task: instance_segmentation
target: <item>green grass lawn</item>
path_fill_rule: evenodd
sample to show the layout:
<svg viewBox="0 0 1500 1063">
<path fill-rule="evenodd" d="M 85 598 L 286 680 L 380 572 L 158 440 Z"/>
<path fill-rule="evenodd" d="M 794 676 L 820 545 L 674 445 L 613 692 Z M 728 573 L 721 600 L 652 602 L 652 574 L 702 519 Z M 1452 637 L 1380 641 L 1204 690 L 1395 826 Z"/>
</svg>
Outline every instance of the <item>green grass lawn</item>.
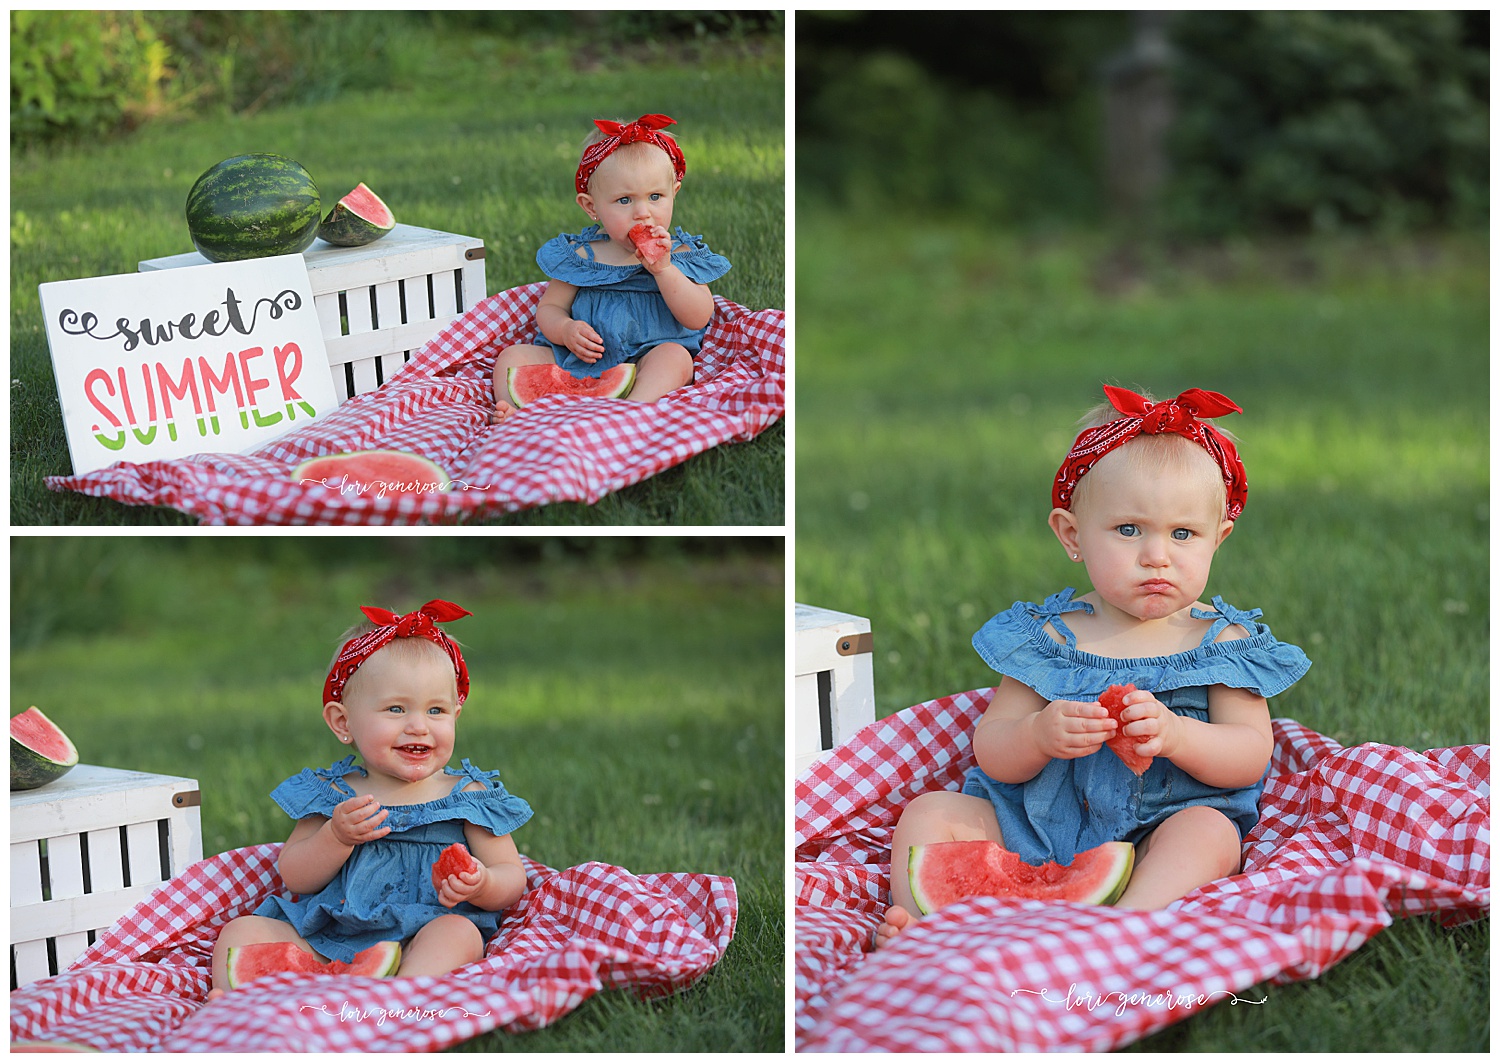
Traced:
<svg viewBox="0 0 1500 1063">
<path fill-rule="evenodd" d="M 676 996 L 644 1002 L 625 992 L 601 993 L 551 1028 L 525 1035 L 487 1034 L 462 1048 L 486 1051 L 780 1051 L 784 1034 L 783 572 L 779 541 L 727 549 L 722 556 L 677 555 L 668 539 L 650 557 L 527 559 L 496 538 L 448 544 L 437 560 L 416 540 L 361 540 L 356 559 L 301 541 L 30 537 L 13 545 L 12 705 L 38 705 L 73 738 L 86 762 L 200 779 L 205 853 L 285 839 L 292 824 L 267 796 L 276 784 L 302 767 L 327 765 L 345 754 L 321 720 L 318 694 L 338 636 L 369 603 L 408 611 L 432 597 L 447 597 L 476 613 L 450 626 L 464 647 L 473 680 L 454 755 L 494 771 L 537 812 L 515 837 L 522 852 L 557 869 L 596 859 L 638 872 L 690 871 L 731 876 L 740 896 L 738 929 L 724 960 L 696 986 Z"/>
<path fill-rule="evenodd" d="M 270 151 L 295 158 L 310 170 L 329 202 L 363 180 L 390 205 L 400 222 L 484 238 L 489 293 L 543 279 L 533 260 L 538 246 L 561 231 L 577 231 L 587 220 L 572 198 L 577 149 L 594 118 L 659 111 L 675 116 L 689 167 L 673 220 L 731 259 L 735 268 L 713 286 L 715 293 L 753 309 L 785 306 L 784 83 L 782 52 L 776 42 L 711 44 L 684 50 L 641 50 L 640 58 L 478 34 L 437 38 L 412 87 L 348 93 L 336 99 L 235 116 L 148 125 L 126 138 L 42 152 L 11 152 L 11 280 L 12 524 L 191 524 L 182 514 L 46 491 L 42 478 L 71 470 L 36 288 L 42 282 L 135 272 L 140 261 L 191 250 L 182 205 L 197 176 L 218 160 L 249 151 Z M 785 437 L 780 425 L 748 443 L 726 445 L 592 506 L 570 504 L 486 520 L 492 524 L 590 524 L 759 525 L 784 523 Z"/>
<path fill-rule="evenodd" d="M 1195 385 L 1226 393 L 1247 411 L 1222 422 L 1237 434 L 1250 479 L 1248 507 L 1217 558 L 1208 590 L 1243 608 L 1260 608 L 1279 638 L 1301 645 L 1314 663 L 1307 677 L 1272 703 L 1272 714 L 1292 717 L 1348 745 L 1371 740 L 1421 749 L 1489 740 L 1488 275 L 1483 241 L 1232 246 L 1215 251 L 1121 255 L 1096 236 L 1028 240 L 920 219 L 845 219 L 803 210 L 798 219 L 796 600 L 872 618 L 877 702 L 882 715 L 933 697 L 992 684 L 996 678 L 968 645 L 974 629 L 1017 599 L 1035 600 L 1084 578 L 1046 529 L 1050 482 L 1084 409 L 1102 400 L 1101 383 L 1148 387 L 1163 398 Z M 1140 1043 L 1146 1051 L 1473 1050 L 1487 1047 L 1488 921 L 1449 931 L 1415 919 L 1399 922 L 1320 980 L 1257 990 L 1267 1007 L 1217 1007 Z"/>
</svg>

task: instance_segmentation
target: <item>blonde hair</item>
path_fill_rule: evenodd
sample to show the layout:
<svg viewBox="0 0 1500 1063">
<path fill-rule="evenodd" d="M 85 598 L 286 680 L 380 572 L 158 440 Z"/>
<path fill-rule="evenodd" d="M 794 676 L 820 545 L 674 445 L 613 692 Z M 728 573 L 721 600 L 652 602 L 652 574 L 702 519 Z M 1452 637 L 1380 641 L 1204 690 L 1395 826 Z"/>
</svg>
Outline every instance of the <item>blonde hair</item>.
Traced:
<svg viewBox="0 0 1500 1063">
<path fill-rule="evenodd" d="M 1122 472 L 1202 478 L 1205 491 L 1213 491 L 1219 513 L 1226 509 L 1228 490 L 1218 464 L 1208 452 L 1188 437 L 1170 432 L 1156 434 L 1142 434 L 1105 454 L 1076 482 L 1068 509 L 1075 511 L 1087 500 L 1091 478 L 1103 469 L 1106 475 L 1116 475 Z M 1089 409 L 1078 421 L 1079 432 L 1125 418 L 1112 404 L 1105 402 Z M 1137 389 L 1138 393 L 1149 402 L 1157 401 L 1148 391 Z M 1216 429 L 1233 442 L 1236 437 L 1216 425 Z"/>
</svg>

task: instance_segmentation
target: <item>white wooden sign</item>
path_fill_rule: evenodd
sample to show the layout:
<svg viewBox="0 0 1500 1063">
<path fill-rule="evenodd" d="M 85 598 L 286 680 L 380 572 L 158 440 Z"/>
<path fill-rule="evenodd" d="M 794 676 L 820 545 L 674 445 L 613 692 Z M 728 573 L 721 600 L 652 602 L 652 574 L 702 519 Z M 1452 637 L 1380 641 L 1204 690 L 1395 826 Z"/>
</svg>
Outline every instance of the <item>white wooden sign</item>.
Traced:
<svg viewBox="0 0 1500 1063">
<path fill-rule="evenodd" d="M 302 255 L 287 255 L 156 272 L 107 276 L 41 284 L 39 291 L 74 474 L 92 472 L 119 461 L 154 461 L 210 452 L 244 453 L 337 408 L 323 337 Z"/>
</svg>

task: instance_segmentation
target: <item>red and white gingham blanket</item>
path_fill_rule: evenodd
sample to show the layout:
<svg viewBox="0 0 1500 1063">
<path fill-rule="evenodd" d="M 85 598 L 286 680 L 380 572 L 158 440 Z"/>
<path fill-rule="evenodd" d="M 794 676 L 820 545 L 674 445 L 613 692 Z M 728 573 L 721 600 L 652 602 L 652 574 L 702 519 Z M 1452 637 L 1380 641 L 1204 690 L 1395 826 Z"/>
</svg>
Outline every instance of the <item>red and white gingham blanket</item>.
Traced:
<svg viewBox="0 0 1500 1063">
<path fill-rule="evenodd" d="M 63 1040 L 110 1051 L 227 1052 L 434 1051 L 493 1029 L 528 1031 L 555 1021 L 603 988 L 632 988 L 643 995 L 667 994 L 693 984 L 721 959 L 734 933 L 738 898 L 731 878 L 698 874 L 633 874 L 614 866 L 591 862 L 558 872 L 526 859 L 529 891 L 506 915 L 483 960 L 440 978 L 383 979 L 280 974 L 231 992 L 205 1007 L 213 946 L 224 922 L 253 910 L 267 895 L 283 890 L 275 866 L 279 843 L 230 851 L 194 864 L 105 932 L 65 973 L 16 989 L 10 999 L 12 1040 Z"/>
<path fill-rule="evenodd" d="M 784 312 L 776 309 L 753 312 L 719 297 L 696 365 L 695 382 L 656 404 L 549 397 L 495 427 L 487 423 L 493 400 L 491 373 L 499 350 L 535 335 L 534 310 L 545 285 L 531 284 L 489 296 L 448 326 L 382 387 L 348 401 L 332 413 L 247 455 L 209 454 L 168 461 L 118 464 L 84 475 L 47 477 L 47 487 L 112 498 L 123 503 L 169 506 L 198 517 L 204 524 L 390 524 L 452 521 L 565 501 L 592 503 L 724 442 L 750 440 L 783 416 L 785 383 Z M 444 469 L 456 484 L 448 491 L 396 495 L 373 489 L 361 492 L 293 482 L 289 473 L 306 458 L 364 449 L 395 449 L 424 456 Z"/>
<path fill-rule="evenodd" d="M 1196 890 L 1164 912 L 1140 912 L 1036 901 L 966 900 L 923 919 L 884 951 L 867 953 L 869 937 L 887 903 L 891 835 L 901 810 L 914 795 L 931 790 L 957 790 L 971 761 L 970 735 L 994 691 L 989 688 L 924 703 L 872 724 L 796 780 L 796 1035 L 802 1052 L 1113 1050 L 1213 1004 L 1252 1005 L 1260 1000 L 1235 996 L 1261 981 L 1285 982 L 1315 977 L 1399 917 L 1431 912 L 1446 926 L 1484 917 L 1489 905 L 1489 822 L 1488 745 L 1419 751 L 1370 743 L 1347 748 L 1288 719 L 1274 719 L 1275 750 L 1257 824 L 1245 841 L 1245 871 Z"/>
</svg>

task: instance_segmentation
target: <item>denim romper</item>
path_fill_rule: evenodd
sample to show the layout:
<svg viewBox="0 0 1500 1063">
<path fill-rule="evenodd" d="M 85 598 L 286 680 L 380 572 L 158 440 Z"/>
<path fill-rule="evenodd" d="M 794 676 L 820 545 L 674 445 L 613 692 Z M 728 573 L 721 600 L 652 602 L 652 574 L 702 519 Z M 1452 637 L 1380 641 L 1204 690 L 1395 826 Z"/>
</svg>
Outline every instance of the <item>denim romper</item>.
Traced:
<svg viewBox="0 0 1500 1063">
<path fill-rule="evenodd" d="M 596 261 L 592 244 L 610 239 L 597 224 L 575 234 L 561 234 L 544 244 L 536 255 L 537 264 L 548 277 L 578 287 L 570 315 L 591 325 L 605 343 L 605 354 L 594 363 L 584 362 L 563 345 L 553 343 L 538 331 L 531 343 L 552 348 L 556 363 L 576 378 L 596 377 L 618 364 L 637 361 L 661 342 L 678 342 L 696 357 L 707 329 L 688 329 L 676 320 L 662 297 L 655 278 L 641 265 L 615 266 Z M 708 249 L 700 236 L 691 236 L 678 226 L 672 244 L 672 261 L 690 281 L 704 285 L 724 275 L 731 267 L 728 260 Z"/>
<path fill-rule="evenodd" d="M 480 930 L 485 943 L 496 933 L 502 914 L 462 902 L 450 909 L 441 905 L 431 881 L 431 870 L 444 847 L 465 840 L 464 826 L 470 822 L 502 837 L 530 819 L 533 811 L 525 801 L 506 792 L 496 773 L 480 771 L 464 758 L 460 771 L 444 768 L 446 774 L 460 777 L 448 796 L 421 804 L 388 806 L 390 835 L 357 845 L 335 878 L 317 894 L 308 895 L 283 894 L 266 899 L 253 914 L 288 921 L 318 954 L 346 963 L 362 950 L 385 940 L 407 942 L 425 925 L 441 915 L 458 914 L 468 917 Z M 356 795 L 343 776 L 353 773 L 368 774 L 351 755 L 326 769 L 306 769 L 279 784 L 270 796 L 293 819 L 319 814 L 331 818 L 335 806 Z M 462 792 L 462 788 L 477 780 L 488 789 Z"/>
<path fill-rule="evenodd" d="M 1019 602 L 987 622 L 973 637 L 974 649 L 995 670 L 1022 683 L 1049 700 L 1094 701 L 1109 685 L 1130 683 L 1149 692 L 1176 714 L 1207 721 L 1209 687 L 1219 685 L 1250 690 L 1268 699 L 1288 688 L 1307 671 L 1311 664 L 1298 647 L 1275 640 L 1267 626 L 1257 622 L 1262 611 L 1239 611 L 1215 596 L 1212 611 L 1193 609 L 1192 617 L 1214 621 L 1198 648 L 1164 657 L 1113 659 L 1081 651 L 1061 615 L 1078 610 L 1093 613 L 1090 603 L 1073 601 L 1070 587 L 1041 603 Z M 1219 809 L 1235 823 L 1242 839 L 1257 821 L 1262 782 L 1234 790 L 1205 785 L 1163 757 L 1156 757 L 1143 776 L 1136 776 L 1110 749 L 1103 747 L 1086 757 L 1051 760 L 1035 777 L 1021 784 L 997 782 L 975 765 L 966 775 L 962 792 L 989 800 L 995 809 L 1004 846 L 1029 864 L 1070 863 L 1074 855 L 1107 842 L 1123 840 L 1136 844 L 1170 815 L 1196 804 Z M 1215 640 L 1231 624 L 1241 625 L 1250 636 L 1217 644 Z M 1065 641 L 1059 644 L 1043 628 L 1048 621 Z"/>
</svg>

